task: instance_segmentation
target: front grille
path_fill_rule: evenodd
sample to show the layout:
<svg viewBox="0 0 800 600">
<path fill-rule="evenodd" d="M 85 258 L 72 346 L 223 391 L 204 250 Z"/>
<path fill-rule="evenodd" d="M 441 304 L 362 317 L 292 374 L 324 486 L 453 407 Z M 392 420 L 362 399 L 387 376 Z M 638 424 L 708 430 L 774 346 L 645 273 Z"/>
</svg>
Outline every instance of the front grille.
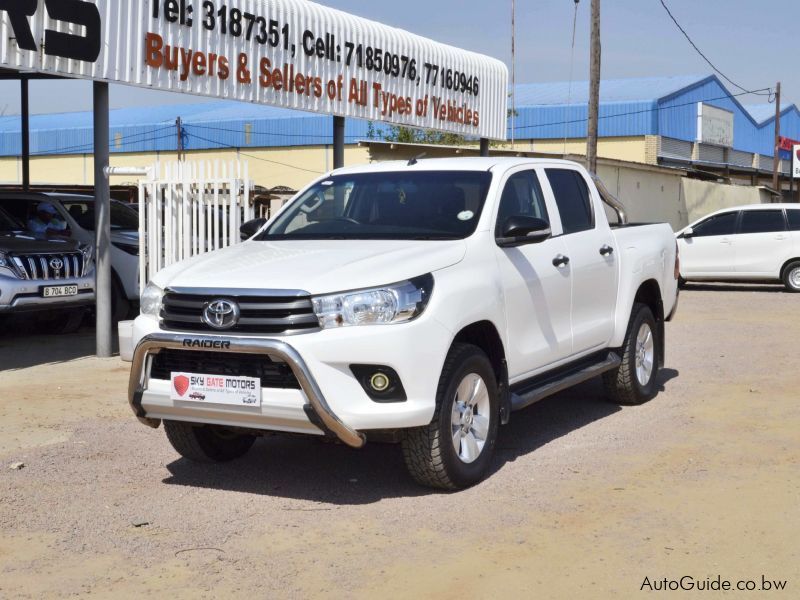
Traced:
<svg viewBox="0 0 800 600">
<path fill-rule="evenodd" d="M 154 355 L 150 375 L 153 379 L 170 380 L 171 372 L 178 372 L 225 376 L 242 376 L 260 378 L 262 387 L 273 388 L 300 389 L 300 385 L 288 364 L 273 360 L 268 356 L 256 354 L 236 353 L 215 353 L 203 351 L 165 349 Z"/>
<path fill-rule="evenodd" d="M 11 258 L 19 276 L 24 279 L 31 280 L 60 280 L 81 277 L 85 275 L 85 265 L 82 253 L 70 253 L 68 254 L 46 254 L 12 255 Z"/>
<path fill-rule="evenodd" d="M 168 291 L 163 297 L 161 315 L 163 327 L 170 330 L 191 331 L 220 331 L 206 324 L 202 317 L 205 307 L 214 300 L 224 299 L 236 302 L 240 310 L 240 318 L 235 326 L 224 331 L 228 333 L 255 333 L 275 335 L 310 332 L 319 329 L 319 322 L 314 312 L 310 297 L 223 295 L 208 295 L 180 294 Z"/>
</svg>

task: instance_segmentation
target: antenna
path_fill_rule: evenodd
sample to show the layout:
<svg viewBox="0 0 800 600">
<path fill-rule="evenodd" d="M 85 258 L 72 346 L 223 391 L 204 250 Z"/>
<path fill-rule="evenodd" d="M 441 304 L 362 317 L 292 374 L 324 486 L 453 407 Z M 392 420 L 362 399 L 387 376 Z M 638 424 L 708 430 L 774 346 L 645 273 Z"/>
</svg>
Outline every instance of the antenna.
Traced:
<svg viewBox="0 0 800 600">
<path fill-rule="evenodd" d="M 411 166 L 416 165 L 419 159 L 421 159 L 427 155 L 424 152 L 420 154 L 414 157 L 413 157 L 408 161 L 407 166 Z"/>
</svg>

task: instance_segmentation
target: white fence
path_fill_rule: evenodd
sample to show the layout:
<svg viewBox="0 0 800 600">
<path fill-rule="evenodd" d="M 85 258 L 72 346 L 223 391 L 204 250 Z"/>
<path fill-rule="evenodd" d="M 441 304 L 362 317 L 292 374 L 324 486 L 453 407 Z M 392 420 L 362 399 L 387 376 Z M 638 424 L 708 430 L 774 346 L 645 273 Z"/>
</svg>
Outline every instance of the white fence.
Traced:
<svg viewBox="0 0 800 600">
<path fill-rule="evenodd" d="M 139 182 L 139 217 L 140 271 L 140 290 L 160 270 L 172 264 L 196 255 L 227 247 L 240 241 L 239 226 L 254 217 L 251 196 L 253 182 L 249 180 L 247 161 L 177 161 L 153 166 L 149 179 Z"/>
</svg>

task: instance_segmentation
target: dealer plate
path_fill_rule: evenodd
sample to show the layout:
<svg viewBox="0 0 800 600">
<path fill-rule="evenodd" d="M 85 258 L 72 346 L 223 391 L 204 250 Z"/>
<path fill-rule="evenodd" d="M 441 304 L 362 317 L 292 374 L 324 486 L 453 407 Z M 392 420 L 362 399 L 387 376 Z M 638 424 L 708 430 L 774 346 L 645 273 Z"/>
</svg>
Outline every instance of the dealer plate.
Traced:
<svg viewBox="0 0 800 600">
<path fill-rule="evenodd" d="M 78 295 L 78 285 L 66 285 L 64 286 L 57 286 L 43 287 L 42 294 L 44 298 L 58 297 L 66 297 Z"/>
<path fill-rule="evenodd" d="M 171 372 L 170 398 L 173 400 L 207 404 L 220 404 L 251 407 L 261 407 L 261 388 L 260 379 L 251 377 L 175 372 Z"/>
</svg>

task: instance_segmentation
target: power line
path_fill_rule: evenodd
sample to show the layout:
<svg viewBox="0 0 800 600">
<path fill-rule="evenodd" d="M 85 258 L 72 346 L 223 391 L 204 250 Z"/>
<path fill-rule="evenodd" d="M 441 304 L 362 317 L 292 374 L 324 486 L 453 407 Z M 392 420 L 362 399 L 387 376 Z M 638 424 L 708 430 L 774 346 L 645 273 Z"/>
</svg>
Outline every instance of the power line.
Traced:
<svg viewBox="0 0 800 600">
<path fill-rule="evenodd" d="M 244 135 L 267 136 L 294 138 L 325 139 L 323 140 L 331 139 L 333 135 L 299 134 L 292 134 L 263 131 L 254 131 L 248 132 L 238 129 L 227 128 L 196 124 L 184 123 L 182 127 L 187 128 L 191 127 L 209 130 L 228 132 Z M 360 139 L 365 136 L 352 135 L 344 136 L 349 139 Z"/>
<path fill-rule="evenodd" d="M 241 152 L 240 148 L 233 146 L 195 134 L 189 133 L 188 135 L 212 144 L 216 144 L 218 148 L 231 149 L 239 151 L 239 154 L 257 160 L 307 172 L 317 174 L 323 174 L 323 172 L 309 169 L 260 157 L 247 153 Z"/>
<path fill-rule="evenodd" d="M 680 24 L 667 6 L 664 0 L 659 0 L 662 6 L 676 26 L 694 49 L 714 71 L 735 87 L 749 94 L 761 95 L 762 96 L 766 95 L 770 98 L 769 102 L 773 102 L 773 93 L 771 88 L 767 88 L 768 92 L 765 94 L 760 92 L 763 90 L 757 90 L 753 91 L 741 86 L 732 80 L 715 66 L 710 60 L 699 48 L 691 38 L 684 28 Z"/>
<path fill-rule="evenodd" d="M 742 96 L 770 89 L 771 88 L 763 88 L 759 90 L 747 91 L 736 94 L 732 94 L 718 97 L 683 103 L 665 107 L 658 107 L 599 116 L 600 120 L 647 113 L 654 111 L 658 112 L 675 109 L 687 106 L 695 106 L 699 101 L 703 103 Z M 588 118 L 575 119 L 530 125 L 517 126 L 516 129 L 526 129 L 587 122 Z"/>
<path fill-rule="evenodd" d="M 91 150 L 94 146 L 93 142 L 88 143 L 58 148 L 52 148 L 31 153 L 32 157 L 46 154 L 62 154 L 70 151 Z M 170 127 L 165 127 L 146 132 L 142 132 L 135 134 L 130 134 L 127 136 L 121 136 L 118 141 L 127 141 L 129 144 L 133 138 L 145 138 L 140 140 L 135 140 L 134 143 L 157 141 L 170 136 L 161 136 L 154 138 L 146 137 L 168 129 L 173 129 Z M 113 138 L 109 140 L 109 145 L 116 143 L 117 138 Z"/>
</svg>

